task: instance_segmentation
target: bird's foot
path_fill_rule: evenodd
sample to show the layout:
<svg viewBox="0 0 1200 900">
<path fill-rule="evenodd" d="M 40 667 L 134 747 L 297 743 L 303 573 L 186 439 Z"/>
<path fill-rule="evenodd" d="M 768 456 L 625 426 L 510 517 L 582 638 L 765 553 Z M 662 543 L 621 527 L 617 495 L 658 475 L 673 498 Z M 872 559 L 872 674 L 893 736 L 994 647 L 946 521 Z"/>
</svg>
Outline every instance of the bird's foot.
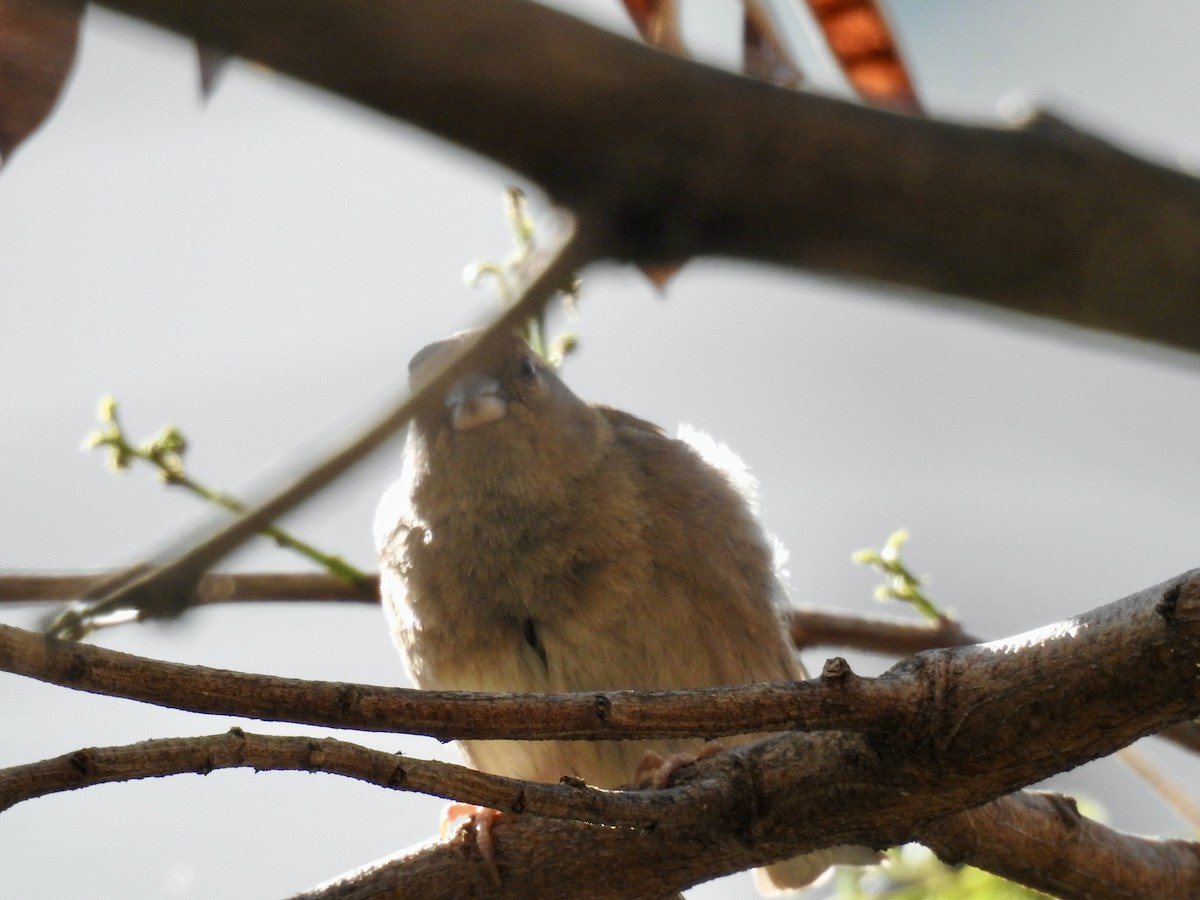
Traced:
<svg viewBox="0 0 1200 900">
<path fill-rule="evenodd" d="M 697 753 L 679 752 L 663 756 L 651 750 L 645 752 L 635 771 L 635 782 L 640 789 L 652 789 L 657 790 L 666 788 L 675 772 L 682 768 L 714 755 L 725 748 L 717 741 L 707 741 Z"/>
<path fill-rule="evenodd" d="M 442 839 L 446 840 L 461 831 L 469 829 L 473 832 L 475 844 L 496 884 L 501 885 L 501 878 L 495 854 L 494 823 L 504 814 L 497 810 L 465 803 L 456 802 L 448 805 L 443 814 L 440 832 Z"/>
</svg>

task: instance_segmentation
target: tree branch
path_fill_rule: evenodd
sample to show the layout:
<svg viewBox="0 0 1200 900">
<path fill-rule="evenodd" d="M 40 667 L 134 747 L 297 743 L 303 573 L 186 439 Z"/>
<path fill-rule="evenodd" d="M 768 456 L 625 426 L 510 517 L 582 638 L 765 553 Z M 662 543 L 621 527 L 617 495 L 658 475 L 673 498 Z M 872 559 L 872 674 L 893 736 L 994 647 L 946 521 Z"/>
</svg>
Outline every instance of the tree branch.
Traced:
<svg viewBox="0 0 1200 900">
<path fill-rule="evenodd" d="M 864 750 L 846 735 L 814 738 L 783 767 L 793 779 L 787 796 L 819 796 L 775 819 L 783 847 L 770 843 L 777 834 L 762 823 L 778 796 L 760 787 L 753 777 L 771 765 L 751 749 L 782 751 L 784 743 L 810 736 L 785 736 L 725 753 L 696 765 L 677 802 L 707 802 L 707 828 L 613 829 L 576 822 L 538 820 L 526 815 L 504 819 L 495 834 L 502 881 L 496 886 L 480 854 L 472 851 L 470 834 L 460 833 L 450 841 L 400 853 L 300 895 L 304 900 L 343 900 L 368 897 L 560 897 L 563 884 L 579 885 L 575 896 L 589 899 L 663 895 L 711 877 L 813 849 L 831 839 L 877 846 L 916 840 L 929 844 L 946 862 L 971 864 L 1061 897 L 1083 900 L 1137 900 L 1149 896 L 1194 896 L 1200 889 L 1200 845 L 1182 841 L 1161 841 L 1125 835 L 1080 816 L 1068 799 L 1029 793 L 1011 795 L 922 823 L 930 807 L 941 802 L 936 776 L 904 789 L 893 781 L 872 792 L 858 792 L 860 774 L 843 765 L 824 770 L 825 754 L 845 753 L 859 764 Z M 689 787 L 714 783 L 726 778 L 722 804 L 713 793 L 686 794 Z M 835 830 L 823 840 L 810 836 L 824 825 Z M 561 853 L 563 846 L 586 847 L 586 853 Z M 753 798 L 738 807 L 737 796 Z M 842 827 L 855 818 L 861 827 Z M 903 794 L 913 802 L 896 804 Z"/>
<path fill-rule="evenodd" d="M 1200 657 L 1200 574 L 1195 571 L 1054 626 L 1004 641 L 922 653 L 904 660 L 880 678 L 860 679 L 838 658 L 828 662 L 820 678 L 805 682 L 660 692 L 607 691 L 581 694 L 537 695 L 436 692 L 271 677 L 158 661 L 0 626 L 0 669 L 77 689 L 200 712 L 364 730 L 423 734 L 442 739 L 623 739 L 688 735 L 713 736 L 802 728 L 872 730 L 888 741 L 926 730 L 938 719 L 946 730 L 931 729 L 941 764 L 961 746 L 971 747 L 971 765 L 1011 767 L 1013 757 L 1034 757 L 1034 730 L 1057 735 L 1041 751 L 1072 765 L 1107 753 L 1142 735 L 1194 717 L 1200 712 L 1200 690 L 1188 661 Z M 1018 718 L 1025 721 L 1017 747 L 994 736 L 995 722 Z M 1068 725 L 1063 720 L 1087 722 L 1074 752 L 1065 736 Z M 1127 661 L 1118 671 L 1108 663 L 1115 657 Z M 487 707 L 486 722 L 477 712 Z"/>
<path fill-rule="evenodd" d="M 980 642 L 956 621 L 945 617 L 933 624 L 874 616 L 868 617 L 816 608 L 789 609 L 787 621 L 791 638 L 798 649 L 832 646 L 903 656 L 924 650 Z M 275 601 L 327 601 L 379 603 L 377 574 L 354 586 L 323 572 L 229 573 L 215 572 L 200 577 L 191 605 Z M 113 579 L 117 572 L 57 575 L 0 573 L 0 604 L 74 600 L 88 595 L 94 585 Z"/>
<path fill-rule="evenodd" d="M 798 649 L 822 646 L 834 646 L 902 656 L 906 656 L 926 650 L 980 643 L 979 639 L 966 632 L 958 621 L 942 616 L 933 625 L 883 617 L 866 617 L 812 608 L 788 610 L 787 623 L 792 641 Z"/>
<path fill-rule="evenodd" d="M 390 789 L 417 792 L 513 812 L 616 826 L 644 827 L 657 822 L 683 823 L 700 819 L 699 812 L 678 804 L 678 790 L 631 792 L 604 791 L 572 783 L 544 784 L 490 774 L 450 763 L 406 757 L 331 738 L 286 737 L 251 734 L 235 727 L 226 734 L 153 740 L 119 747 L 89 748 L 35 763 L 0 769 L 0 812 L 35 797 L 102 784 L 187 773 L 206 774 L 219 769 L 252 767 L 257 771 L 308 771 L 342 775 Z"/>
<path fill-rule="evenodd" d="M 1151 165 L 1048 116 L 1016 129 L 994 129 L 917 119 L 770 86 L 657 52 L 525 0 L 406 0 L 369 4 L 346 0 L 108 0 L 107 5 L 258 61 L 472 149 L 539 183 L 554 199 L 577 212 L 605 256 L 654 264 L 700 255 L 737 256 L 972 297 L 1000 307 L 1195 350 L 1200 348 L 1200 184 L 1179 172 Z"/>
<path fill-rule="evenodd" d="M 263 573 L 216 572 L 203 575 L 197 584 L 191 605 L 275 601 L 326 601 L 379 603 L 378 575 L 372 575 L 361 584 L 353 585 L 324 572 L 269 572 Z M 112 581 L 120 572 L 105 572 L 55 575 L 6 573 L 0 574 L 0 603 L 21 603 L 76 600 L 88 596 L 96 585 Z"/>
<path fill-rule="evenodd" d="M 918 828 L 914 839 L 933 849 L 942 860 L 950 864 L 967 863 L 1064 899 L 1173 897 L 1200 890 L 1200 845 L 1193 842 L 1139 838 L 1119 833 L 1081 815 L 1073 799 L 1054 794 L 1021 792 Z"/>
<path fill-rule="evenodd" d="M 878 617 L 867 617 L 812 608 L 793 609 L 787 614 L 790 634 L 798 649 L 832 646 L 903 656 L 935 648 L 979 643 L 979 639 L 964 631 L 960 623 L 946 618 L 932 625 Z M 200 580 L 192 604 L 197 605 L 239 602 L 295 602 L 299 601 L 378 602 L 377 577 L 365 586 L 352 586 L 326 573 L 209 573 Z M 0 575 L 0 603 L 68 600 L 82 596 L 89 586 L 113 573 L 63 575 L 11 574 Z M 1157 735 L 1195 753 L 1200 753 L 1200 723 L 1183 722 L 1165 729 Z M 19 642 L 33 645 L 38 638 L 17 632 Z M 143 659 L 144 664 L 153 666 L 156 661 Z M 358 727 L 327 722 L 336 727 Z M 105 688 L 92 688 L 105 693 Z"/>
<path fill-rule="evenodd" d="M 557 871 L 594 858 L 591 845 L 609 832 L 608 852 L 619 856 L 623 881 L 633 875 L 642 886 L 661 860 L 645 859 L 644 836 L 654 835 L 657 851 L 672 856 L 680 886 L 720 874 L 706 857 L 693 858 L 680 868 L 676 846 L 727 844 L 721 864 L 748 867 L 762 861 L 752 846 L 738 846 L 737 834 L 718 813 L 731 809 L 745 785 L 747 760 L 735 761 L 718 774 L 704 773 L 705 763 L 683 785 L 656 791 L 602 791 L 571 783 L 549 785 L 495 776 L 452 764 L 408 758 L 336 740 L 254 735 L 235 727 L 228 734 L 149 741 L 123 747 L 89 748 L 33 764 L 0 770 L 0 811 L 26 799 L 102 783 L 186 773 L 207 774 L 218 769 L 252 767 L 256 770 L 325 772 L 355 778 L 390 789 L 417 791 L 526 814 L 505 824 L 501 857 L 508 869 L 501 883 L 515 896 L 557 896 L 541 887 L 544 856 L 567 859 L 550 864 Z M 893 829 L 868 844 L 920 840 L 952 863 L 967 862 L 1062 897 L 1108 897 L 1177 896 L 1184 885 L 1200 885 L 1200 845 L 1181 841 L 1154 841 L 1123 835 L 1081 817 L 1068 798 L 1027 793 L 1007 796 L 978 808 L 953 813 L 899 837 Z M 478 857 L 461 853 L 470 835 L 460 834 L 447 843 L 425 848 L 420 855 L 344 876 L 334 885 L 305 894 L 313 897 L 380 896 L 345 892 L 399 890 L 422 896 L 464 896 L 460 886 L 480 874 Z M 538 816 L 565 820 L 575 839 L 587 840 L 587 854 L 560 854 L 559 823 L 535 820 Z M 788 791 L 801 794 L 813 790 L 816 776 L 808 767 L 793 767 L 787 772 Z M 448 864 L 456 871 L 436 893 L 425 894 L 424 877 Z M 846 747 L 841 737 L 811 738 L 806 751 Z M 579 896 L 629 896 L 629 891 L 601 879 L 598 891 Z M 851 811 L 864 819 L 857 834 L 871 835 L 876 806 Z M 736 828 L 754 827 L 743 809 Z M 811 837 L 783 855 L 810 848 Z M 518 840 L 509 823 L 528 832 Z"/>
<path fill-rule="evenodd" d="M 826 685 L 818 681 L 655 692 L 611 691 L 571 694 L 533 694 L 419 691 L 411 689 L 273 677 L 155 660 L 0 625 L 0 669 L 73 689 L 136 700 L 194 712 L 349 729 L 427 735 L 441 740 L 472 739 L 619 739 L 725 735 L 806 727 L 861 727 L 871 721 L 873 708 L 911 698 L 921 689 L 915 683 L 879 682 L 864 697 L 860 679 L 848 687 L 838 678 Z"/>
<path fill-rule="evenodd" d="M 687 723 L 693 734 L 733 733 L 728 723 L 745 714 L 746 730 L 851 723 L 855 731 L 792 732 L 735 748 L 679 772 L 678 793 L 652 794 L 631 812 L 626 800 L 567 786 L 529 786 L 452 767 L 412 768 L 436 794 L 465 794 L 505 809 L 530 809 L 530 798 L 581 819 L 630 815 L 636 826 L 613 828 L 573 822 L 538 823 L 525 839 L 529 816 L 512 818 L 499 860 L 506 879 L 496 896 L 553 896 L 563 883 L 588 882 L 580 896 L 624 896 L 662 887 L 664 894 L 708 878 L 834 844 L 892 845 L 921 835 L 951 854 L 964 852 L 943 820 L 1200 713 L 1200 692 L 1193 661 L 1200 656 L 1200 570 L 1046 629 L 1006 641 L 921 653 L 877 679 L 859 679 L 839 659 L 828 662 L 818 682 L 716 691 L 535 697 L 447 695 L 255 677 L 144 660 L 0 627 L 0 665 L 86 690 L 127 682 L 124 670 L 140 668 L 141 700 L 172 693 L 177 679 L 190 677 L 196 698 L 188 708 L 259 715 L 287 707 L 296 688 L 306 699 L 310 722 L 326 724 L 331 702 L 360 717 L 379 730 L 389 705 L 428 717 L 444 700 L 442 737 L 526 737 L 544 726 L 547 738 L 683 734 L 677 710 L 698 699 L 706 714 Z M 453 889 L 469 896 L 473 877 L 491 878 L 486 864 L 433 848 L 398 863 L 395 871 L 372 869 L 368 894 L 316 894 L 320 896 L 386 896 L 386 884 L 412 895 L 440 897 L 425 881 L 454 868 Z M 319 768 L 325 759 L 337 759 L 339 771 L 395 785 L 396 759 L 357 749 L 322 751 L 322 742 L 303 740 L 266 747 L 257 759 L 266 763 L 276 751 L 289 768 Z M 184 741 L 154 742 L 162 751 L 142 774 L 211 768 L 218 759 L 245 766 L 245 737 L 234 734 L 201 751 Z M 29 791 L 40 777 L 60 785 L 109 765 L 118 774 L 128 770 L 109 751 L 88 751 L 7 773 Z M 1169 847 L 1173 895 L 1200 890 L 1194 847 Z M 455 717 L 473 703 L 519 711 L 513 726 L 482 728 Z M 1023 854 L 967 849 L 1003 875 Z M 1082 877 L 1070 864 L 1053 870 L 1056 891 Z M 560 731 L 559 705 L 587 726 Z M 587 854 L 561 852 L 563 840 L 586 841 Z M 388 716 L 392 729 L 412 730 L 412 717 Z M 1130 851 L 1125 845 L 1105 850 L 1114 861 Z M 1127 896 L 1108 889 L 1073 896 Z"/>
</svg>

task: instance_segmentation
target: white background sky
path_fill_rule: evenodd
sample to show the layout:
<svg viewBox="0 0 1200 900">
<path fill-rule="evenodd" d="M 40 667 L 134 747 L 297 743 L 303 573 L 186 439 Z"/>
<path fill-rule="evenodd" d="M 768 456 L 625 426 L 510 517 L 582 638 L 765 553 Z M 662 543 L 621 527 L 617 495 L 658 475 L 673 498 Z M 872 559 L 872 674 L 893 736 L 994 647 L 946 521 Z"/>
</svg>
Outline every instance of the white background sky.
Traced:
<svg viewBox="0 0 1200 900">
<path fill-rule="evenodd" d="M 189 462 L 198 478 L 245 491 L 331 442 L 403 389 L 406 361 L 417 348 L 488 313 L 488 301 L 461 286 L 463 265 L 509 251 L 499 203 L 507 173 L 416 132 L 246 65 L 233 65 L 207 109 L 200 107 L 187 43 L 103 11 L 90 12 L 78 68 L 55 116 L 0 173 L 0 422 L 0 568 L 68 571 L 130 563 L 205 518 L 195 501 L 163 491 L 147 473 L 110 477 L 101 458 L 79 451 L 101 395 L 114 393 L 135 436 L 177 422 L 195 444 Z M 766 524 L 789 546 L 795 601 L 871 612 L 874 577 L 849 563 L 850 553 L 909 525 L 911 565 L 932 575 L 930 592 L 982 636 L 1015 634 L 1108 602 L 1197 565 L 1200 380 L 1194 362 L 1120 342 L 1089 343 L 1068 330 L 1036 331 L 916 302 L 885 290 L 741 264 L 694 260 L 660 298 L 635 271 L 607 266 L 588 272 L 577 326 L 583 347 L 564 375 L 581 397 L 617 405 L 669 427 L 686 420 L 732 445 L 761 478 Z M 0 894 L 17 897 L 279 897 L 432 835 L 442 803 L 323 776 L 227 772 L 89 789 L 24 803 L 0 816 Z M 1200 12 L 1191 2 L 892 0 L 889 6 L 926 106 L 938 115 L 997 122 L 1001 99 L 1020 95 L 1163 161 L 1200 162 L 1200 57 L 1194 52 Z M 172 625 L 130 627 L 97 636 L 96 643 L 149 656 L 289 676 L 402 685 L 404 676 L 377 609 L 306 606 L 206 609 Z M 0 674 L 0 765 L 20 764 L 90 746 L 228 729 L 321 734 L 325 731 L 195 716 L 71 692 Z M 396 445 L 286 523 L 304 536 L 369 567 L 372 506 L 396 467 Z M 1187 828 L 1116 763 L 1103 761 L 1053 783 L 1097 799 L 1121 828 L 1184 836 Z M 732 3 L 696 3 L 696 39 L 714 54 L 730 56 L 737 37 Z M 383 749 L 454 759 L 453 749 L 415 738 L 343 735 Z M 1200 766 L 1157 743 L 1142 746 L 1185 784 L 1195 784 Z M 265 544 L 233 560 L 241 568 L 301 567 Z M 627 31 L 615 0 L 559 4 Z M 742 875 L 692 892 L 705 898 L 753 896 Z M 3 610 L 3 621 L 34 628 L 38 609 Z M 860 671 L 879 672 L 889 661 L 853 656 Z"/>
</svg>

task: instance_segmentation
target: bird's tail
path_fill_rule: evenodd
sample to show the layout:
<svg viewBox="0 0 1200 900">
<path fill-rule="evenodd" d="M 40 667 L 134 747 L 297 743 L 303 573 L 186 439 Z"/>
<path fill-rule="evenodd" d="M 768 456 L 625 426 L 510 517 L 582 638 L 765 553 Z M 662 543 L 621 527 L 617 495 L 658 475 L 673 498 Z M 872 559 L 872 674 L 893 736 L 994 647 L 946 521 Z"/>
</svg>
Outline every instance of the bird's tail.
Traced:
<svg viewBox="0 0 1200 900">
<path fill-rule="evenodd" d="M 753 874 L 756 886 L 760 894 L 766 897 L 774 896 L 812 884 L 828 870 L 837 865 L 852 865 L 861 866 L 877 864 L 882 858 L 880 853 L 864 846 L 842 845 L 823 849 L 799 856 L 755 870 Z"/>
</svg>

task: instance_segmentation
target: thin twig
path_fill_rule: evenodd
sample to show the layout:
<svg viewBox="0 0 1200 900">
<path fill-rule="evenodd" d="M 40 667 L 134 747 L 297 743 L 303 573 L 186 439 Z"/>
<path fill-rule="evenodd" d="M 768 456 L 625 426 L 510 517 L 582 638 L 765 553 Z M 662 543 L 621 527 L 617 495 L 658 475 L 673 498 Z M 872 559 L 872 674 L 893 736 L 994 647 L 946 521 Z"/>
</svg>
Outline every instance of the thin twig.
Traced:
<svg viewBox="0 0 1200 900">
<path fill-rule="evenodd" d="M 622 792 L 602 791 L 574 784 L 545 784 L 490 774 L 450 763 L 417 759 L 370 748 L 337 739 L 257 735 L 233 727 L 227 734 L 152 740 L 124 746 L 84 749 L 35 763 L 0 769 L 0 812 L 28 799 L 100 784 L 187 773 L 205 773 L 218 769 L 251 767 L 258 771 L 279 770 L 318 771 L 350 777 L 390 789 L 418 792 L 504 810 L 611 825 L 645 826 L 661 821 L 684 821 L 675 808 L 675 791 Z"/>
<path fill-rule="evenodd" d="M 1127 747 L 1115 754 L 1119 759 L 1147 783 L 1196 833 L 1200 833 L 1200 807 L 1179 784 L 1167 776 L 1143 753 L 1134 747 Z"/>
<path fill-rule="evenodd" d="M 900 656 L 907 656 L 924 650 L 980 643 L 979 639 L 965 631 L 959 622 L 943 616 L 928 623 L 916 623 L 895 618 L 857 616 L 851 614 L 811 608 L 788 610 L 787 623 L 793 643 L 800 649 L 823 646 L 847 648 Z"/>
<path fill-rule="evenodd" d="M 793 640 L 798 648 L 837 647 L 903 656 L 931 648 L 977 643 L 978 639 L 966 632 L 955 620 L 941 619 L 929 624 L 876 616 L 863 616 L 819 608 L 802 608 L 788 611 L 786 620 Z M 343 601 L 378 602 L 378 576 L 373 576 L 357 589 L 325 573 L 261 573 L 215 572 L 201 577 L 192 603 L 198 605 L 243 602 Z M 118 572 L 101 572 L 89 574 L 0 573 L 0 604 L 75 600 L 87 596 L 95 583 L 114 578 Z"/>
<path fill-rule="evenodd" d="M 191 604 L 200 605 L 246 602 L 266 602 L 341 601 L 377 603 L 379 599 L 378 575 L 367 576 L 361 585 L 351 585 L 325 572 L 267 572 L 263 573 L 211 572 L 201 576 Z M 8 573 L 0 575 L 0 602 L 13 604 L 77 600 L 88 596 L 94 585 L 114 578 L 115 572 L 100 572 L 56 575 Z"/>
</svg>

